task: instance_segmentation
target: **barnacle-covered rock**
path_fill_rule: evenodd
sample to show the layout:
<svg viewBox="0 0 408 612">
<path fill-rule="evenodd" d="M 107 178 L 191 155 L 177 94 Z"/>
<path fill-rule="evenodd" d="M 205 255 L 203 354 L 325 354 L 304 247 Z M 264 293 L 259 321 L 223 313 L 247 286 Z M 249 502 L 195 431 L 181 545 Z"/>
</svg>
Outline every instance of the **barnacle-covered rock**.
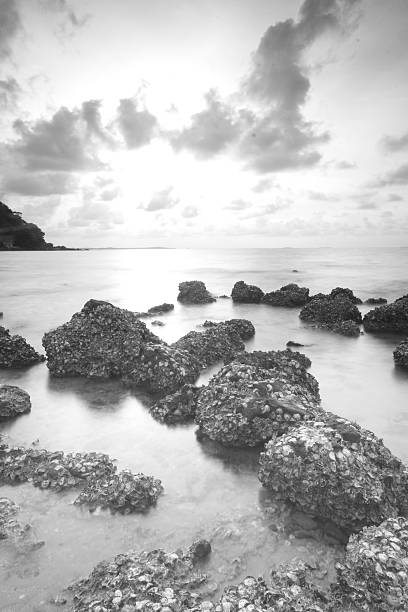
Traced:
<svg viewBox="0 0 408 612">
<path fill-rule="evenodd" d="M 157 315 L 169 312 L 173 310 L 174 310 L 174 305 L 169 303 L 162 303 L 164 304 L 157 305 L 152 307 L 148 309 L 148 313 L 152 315 Z"/>
<path fill-rule="evenodd" d="M 377 524 L 386 518 L 408 512 L 408 483 L 406 467 L 392 454 L 374 434 L 356 425 L 329 413 L 323 413 L 321 422 L 306 423 L 288 431 L 279 438 L 270 441 L 261 455 L 259 477 L 264 486 L 274 491 L 277 497 L 291 502 L 307 513 L 329 519 L 340 527 L 349 532 L 357 531 L 367 525 Z"/>
<path fill-rule="evenodd" d="M 73 584 L 70 588 L 73 593 L 73 612 L 107 612 L 113 610 L 121 610 L 128 612 L 139 610 L 146 612 L 168 612 L 172 610 L 186 611 L 191 610 L 200 610 L 201 597 L 196 591 L 206 580 L 206 576 L 195 569 L 192 556 L 179 551 L 168 553 L 160 549 L 148 552 L 120 554 L 110 561 L 103 561 L 96 566 L 88 577 Z"/>
<path fill-rule="evenodd" d="M 296 284 L 292 283 L 282 287 L 278 290 L 267 293 L 262 297 L 262 303 L 274 306 L 291 307 L 297 307 L 305 305 L 309 298 L 309 289 L 304 287 L 300 287 Z"/>
<path fill-rule="evenodd" d="M 342 321 L 333 325 L 328 327 L 334 332 L 349 337 L 359 337 L 361 333 L 359 324 L 354 321 L 350 320 L 345 320 L 347 321 Z"/>
<path fill-rule="evenodd" d="M 351 609 L 364 610 L 372 612 L 393 612 L 397 610 L 403 611 L 408 610 L 408 522 L 406 518 L 398 517 L 385 520 L 381 525 L 364 528 L 359 534 L 351 536 L 347 546 L 345 558 L 343 562 L 337 566 L 337 583 L 333 589 L 334 598 L 338 603 L 338 609 Z"/>
<path fill-rule="evenodd" d="M 408 295 L 406 295 L 389 304 L 380 306 L 370 311 L 364 316 L 363 323 L 365 331 L 370 332 L 387 332 L 408 333 Z"/>
<path fill-rule="evenodd" d="M 177 300 L 185 304 L 205 304 L 210 303 L 217 300 L 210 294 L 206 288 L 205 284 L 201 281 L 186 281 L 179 284 L 179 292 Z"/>
<path fill-rule="evenodd" d="M 348 288 L 337 287 L 331 290 L 330 296 L 331 298 L 342 297 L 347 299 L 351 301 L 352 303 L 357 304 L 362 304 L 362 300 L 354 295 L 353 291 L 352 290 Z"/>
<path fill-rule="evenodd" d="M 7 329 L 0 325 L 0 368 L 15 368 L 27 366 L 44 361 L 45 357 L 36 352 L 34 348 L 28 344 L 26 340 L 21 336 L 17 335 L 11 336 L 8 329 Z"/>
<path fill-rule="evenodd" d="M 249 285 L 242 281 L 237 281 L 234 286 L 231 293 L 232 300 L 237 303 L 259 303 L 264 295 L 264 292 L 258 287 L 253 285 Z"/>
<path fill-rule="evenodd" d="M 30 550 L 37 549 L 44 545 L 44 541 L 38 541 L 34 535 L 30 524 L 21 522 L 18 518 L 20 507 L 7 497 L 0 497 L 0 541 L 6 539 L 10 541 L 21 550 L 25 551 Z"/>
<path fill-rule="evenodd" d="M 393 353 L 394 361 L 397 366 L 408 369 L 408 338 L 401 341 L 397 346 Z"/>
<path fill-rule="evenodd" d="M 202 434 L 227 446 L 256 446 L 286 431 L 292 426 L 320 412 L 318 383 L 291 351 L 263 352 L 259 351 L 254 353 L 243 353 L 213 376 L 208 385 L 201 388 L 197 403 L 196 420 Z"/>
<path fill-rule="evenodd" d="M 186 384 L 174 393 L 167 395 L 152 405 L 149 410 L 153 417 L 160 422 L 170 424 L 183 423 L 194 419 L 198 397 L 200 389 L 190 384 Z"/>
<path fill-rule="evenodd" d="M 2 385 L 0 388 L 0 420 L 15 417 L 30 412 L 31 408 L 31 403 L 29 394 L 19 387 L 10 385 Z"/>
<path fill-rule="evenodd" d="M 362 321 L 361 313 L 353 302 L 341 293 L 327 296 L 314 296 L 302 309 L 299 315 L 302 320 L 312 323 L 319 328 L 326 329 L 349 336 L 354 336 L 359 335 L 359 330 L 358 326 Z"/>
<path fill-rule="evenodd" d="M 163 491 L 161 481 L 150 476 L 146 476 L 143 474 L 133 474 L 131 471 L 125 470 L 118 473 L 114 473 L 102 478 L 89 478 L 85 487 L 77 498 L 74 503 L 78 505 L 88 505 L 91 511 L 99 507 L 104 509 L 108 508 L 113 512 L 118 512 L 126 514 L 133 512 L 146 512 L 151 506 L 155 505 L 159 496 Z"/>
</svg>

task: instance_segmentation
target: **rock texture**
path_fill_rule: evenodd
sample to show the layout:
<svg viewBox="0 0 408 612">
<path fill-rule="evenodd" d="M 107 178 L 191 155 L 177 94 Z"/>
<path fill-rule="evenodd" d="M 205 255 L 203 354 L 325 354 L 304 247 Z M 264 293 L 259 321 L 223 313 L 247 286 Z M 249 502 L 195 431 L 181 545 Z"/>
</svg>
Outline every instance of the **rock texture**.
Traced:
<svg viewBox="0 0 408 612">
<path fill-rule="evenodd" d="M 368 298 L 365 302 L 365 304 L 376 305 L 386 304 L 388 299 L 380 297 L 378 298 Z"/>
<path fill-rule="evenodd" d="M 262 299 L 262 303 L 273 306 L 290 307 L 297 307 L 305 305 L 309 298 L 309 289 L 304 287 L 300 287 L 296 284 L 292 283 L 281 287 L 279 290 L 268 293 L 265 294 Z"/>
<path fill-rule="evenodd" d="M 408 513 L 408 475 L 406 467 L 392 454 L 374 434 L 330 413 L 323 413 L 321 422 L 306 423 L 289 430 L 282 436 L 269 442 L 260 457 L 259 477 L 263 485 L 274 491 L 277 497 L 291 502 L 305 512 L 328 519 L 349 533 L 357 531 L 368 525 L 378 524 L 384 519 Z"/>
<path fill-rule="evenodd" d="M 217 301 L 207 290 L 205 284 L 201 281 L 186 281 L 179 284 L 179 293 L 177 299 L 180 302 L 184 304 L 205 304 Z"/>
<path fill-rule="evenodd" d="M 200 389 L 190 384 L 186 384 L 174 393 L 166 396 L 153 404 L 149 409 L 152 416 L 160 422 L 171 424 L 183 423 L 193 420 L 195 416 L 198 397 Z"/>
<path fill-rule="evenodd" d="M 364 316 L 363 322 L 365 331 L 370 332 L 385 332 L 408 333 L 408 294 L 390 304 L 381 306 L 370 311 Z"/>
<path fill-rule="evenodd" d="M 330 297 L 333 298 L 340 297 L 345 298 L 351 301 L 352 303 L 357 304 L 362 304 L 362 300 L 354 295 L 353 291 L 352 290 L 348 288 L 337 287 L 331 290 Z"/>
<path fill-rule="evenodd" d="M 242 281 L 237 281 L 234 286 L 231 293 L 232 300 L 237 303 L 260 303 L 265 293 L 258 287 L 253 285 L 249 285 Z"/>
<path fill-rule="evenodd" d="M 29 524 L 25 524 L 18 520 L 18 514 L 21 508 L 7 497 L 0 497 L 0 542 L 6 539 L 14 544 L 20 552 L 28 552 L 39 548 L 43 546 L 44 542 L 36 539 Z"/>
<path fill-rule="evenodd" d="M 394 361 L 396 365 L 402 368 L 408 369 L 408 338 L 401 341 L 397 346 L 393 353 Z"/>
<path fill-rule="evenodd" d="M 1 326 L 0 327 L 0 368 L 15 368 L 27 366 L 44 361 L 45 357 L 37 353 L 33 347 L 29 345 L 23 337 L 18 335 L 11 336 L 8 330 Z"/>
<path fill-rule="evenodd" d="M 348 336 L 355 336 L 359 335 L 360 331 L 358 326 L 362 321 L 361 313 L 356 306 L 348 297 L 344 297 L 342 293 L 338 293 L 333 296 L 324 296 L 318 295 L 313 297 L 302 309 L 299 315 L 302 320 L 315 324 L 317 327 L 330 330 Z"/>
<path fill-rule="evenodd" d="M 11 418 L 30 412 L 31 408 L 31 403 L 29 394 L 22 389 L 16 386 L 6 385 L 2 385 L 0 388 L 0 420 Z"/>
<path fill-rule="evenodd" d="M 148 309 L 148 313 L 151 315 L 156 315 L 166 313 L 171 311 L 174 310 L 174 305 L 169 303 L 165 303 L 152 307 Z"/>
</svg>

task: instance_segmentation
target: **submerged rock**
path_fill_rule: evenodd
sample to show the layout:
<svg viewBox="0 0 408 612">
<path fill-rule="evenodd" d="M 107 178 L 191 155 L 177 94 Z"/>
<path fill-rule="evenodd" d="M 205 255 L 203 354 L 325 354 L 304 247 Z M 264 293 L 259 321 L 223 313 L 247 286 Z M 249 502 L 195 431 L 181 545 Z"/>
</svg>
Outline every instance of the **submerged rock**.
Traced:
<svg viewBox="0 0 408 612">
<path fill-rule="evenodd" d="M 292 283 L 281 287 L 279 290 L 271 292 L 265 294 L 262 299 L 262 303 L 274 306 L 291 307 L 296 307 L 305 305 L 309 298 L 309 289 L 304 287 L 300 287 L 296 284 Z"/>
<path fill-rule="evenodd" d="M 158 320 L 153 320 L 151 324 L 154 326 L 163 326 L 166 324 L 162 321 Z"/>
<path fill-rule="evenodd" d="M 403 368 L 408 369 L 408 338 L 403 340 L 398 344 L 393 353 L 394 361 L 396 365 Z"/>
<path fill-rule="evenodd" d="M 364 316 L 363 323 L 365 331 L 370 332 L 387 332 L 408 333 L 408 294 L 387 305 L 380 306 L 370 311 Z"/>
<path fill-rule="evenodd" d="M 242 281 L 237 281 L 232 289 L 231 296 L 232 300 L 237 303 L 260 303 L 264 293 L 259 287 L 253 285 L 249 285 Z"/>
<path fill-rule="evenodd" d="M 34 536 L 31 526 L 18 520 L 17 516 L 21 508 L 7 497 L 0 497 L 0 542 L 6 539 L 10 541 L 22 551 L 26 552 L 40 548 L 44 545 L 44 541 L 38 541 Z"/>
<path fill-rule="evenodd" d="M 207 540 L 203 539 L 199 539 L 194 541 L 186 553 L 192 558 L 193 562 L 197 562 L 208 557 L 211 552 L 211 544 Z"/>
<path fill-rule="evenodd" d="M 337 583 L 333 588 L 334 597 L 338 604 L 340 610 L 352 608 L 374 612 L 393 612 L 397 610 L 404 611 L 408 609 L 408 522 L 404 517 L 386 519 L 381 525 L 364 528 L 359 534 L 351 536 L 347 546 L 345 558 L 337 567 Z"/>
<path fill-rule="evenodd" d="M 288 430 L 291 426 L 304 420 L 320 410 L 319 404 L 320 400 L 317 381 L 305 369 L 304 363 L 311 363 L 304 357 L 290 351 L 260 352 L 253 353 L 243 353 L 213 376 L 208 385 L 201 388 L 197 403 L 196 420 L 202 434 L 227 446 L 250 447 L 256 446 Z"/>
<path fill-rule="evenodd" d="M 349 533 L 357 531 L 368 525 L 377 524 L 386 518 L 408 513 L 408 475 L 406 467 L 392 454 L 374 434 L 334 415 L 323 412 L 321 422 L 305 423 L 289 430 L 279 438 L 270 441 L 261 455 L 259 477 L 263 485 L 273 491 L 278 498 L 288 501 L 309 514 L 328 519 Z"/>
<path fill-rule="evenodd" d="M 326 329 L 348 336 L 355 336 L 359 335 L 360 331 L 358 326 L 362 321 L 361 313 L 353 302 L 341 293 L 331 296 L 314 296 L 302 309 L 299 315 L 301 320 L 313 323 L 319 328 Z"/>
<path fill-rule="evenodd" d="M 2 385 L 0 388 L 0 420 L 15 417 L 30 412 L 31 408 L 31 403 L 29 394 L 22 389 L 16 386 L 6 385 Z"/>
<path fill-rule="evenodd" d="M 186 384 L 174 393 L 166 396 L 152 405 L 149 410 L 153 417 L 160 422 L 170 424 L 183 423 L 194 419 L 196 411 L 198 396 L 200 389 L 190 384 Z"/>
<path fill-rule="evenodd" d="M 386 304 L 388 299 L 380 297 L 378 298 L 368 298 L 365 302 L 365 304 L 376 305 Z"/>
<path fill-rule="evenodd" d="M 353 291 L 352 290 L 348 288 L 337 287 L 331 290 L 330 297 L 333 298 L 340 297 L 345 298 L 351 301 L 352 303 L 357 304 L 362 304 L 362 300 L 354 295 Z"/>
<path fill-rule="evenodd" d="M 201 281 L 186 281 L 179 284 L 179 292 L 177 300 L 185 304 L 205 304 L 217 301 L 207 290 L 205 284 Z"/>
<path fill-rule="evenodd" d="M 148 313 L 152 315 L 156 315 L 166 313 L 171 311 L 174 310 L 174 305 L 169 303 L 162 303 L 164 304 L 157 305 L 152 307 L 148 309 Z"/>
<path fill-rule="evenodd" d="M 291 340 L 286 343 L 287 348 L 288 347 L 303 347 L 306 346 L 302 344 L 295 341 L 291 341 Z"/>
<path fill-rule="evenodd" d="M 27 366 L 44 361 L 45 357 L 36 352 L 34 348 L 28 344 L 26 340 L 21 336 L 17 335 L 11 336 L 8 330 L 0 325 L 0 368 L 15 368 Z"/>
</svg>

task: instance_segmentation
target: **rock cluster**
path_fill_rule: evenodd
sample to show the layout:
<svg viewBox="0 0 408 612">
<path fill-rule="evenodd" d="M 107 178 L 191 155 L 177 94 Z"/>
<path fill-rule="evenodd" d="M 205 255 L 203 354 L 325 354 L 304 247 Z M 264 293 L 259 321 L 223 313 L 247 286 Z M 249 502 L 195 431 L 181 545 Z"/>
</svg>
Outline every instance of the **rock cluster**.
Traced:
<svg viewBox="0 0 408 612">
<path fill-rule="evenodd" d="M 274 306 L 289 307 L 297 307 L 305 305 L 309 299 L 309 289 L 304 287 L 300 287 L 296 284 L 292 283 L 282 287 L 278 290 L 267 293 L 262 297 L 262 303 Z"/>
<path fill-rule="evenodd" d="M 299 316 L 303 320 L 314 324 L 318 327 L 325 329 L 329 329 L 337 333 L 349 336 L 356 336 L 360 334 L 359 325 L 362 321 L 361 313 L 353 302 L 348 297 L 344 297 L 343 293 L 339 292 L 337 294 L 326 296 L 318 295 L 313 297 L 302 309 Z"/>
<path fill-rule="evenodd" d="M 386 298 L 378 297 L 380 298 L 368 298 L 365 302 L 365 304 L 374 305 L 379 305 L 388 303 Z"/>
<path fill-rule="evenodd" d="M 15 417 L 30 412 L 31 408 L 31 403 L 29 394 L 19 387 L 10 385 L 2 385 L 0 388 L 0 420 Z"/>
<path fill-rule="evenodd" d="M 184 304 L 205 304 L 210 303 L 217 300 L 210 294 L 206 288 L 205 284 L 201 281 L 186 281 L 179 284 L 179 292 L 177 300 Z"/>
<path fill-rule="evenodd" d="M 330 292 L 330 297 L 333 299 L 337 297 L 341 297 L 350 300 L 352 303 L 357 304 L 362 304 L 362 300 L 354 295 L 354 294 L 352 290 L 348 288 L 336 287 Z"/>
<path fill-rule="evenodd" d="M 249 285 L 242 281 L 237 281 L 232 289 L 231 296 L 232 300 L 237 303 L 260 303 L 265 293 L 258 287 L 253 285 Z"/>
<path fill-rule="evenodd" d="M 403 340 L 398 344 L 393 353 L 394 361 L 396 365 L 403 368 L 408 369 L 408 338 Z"/>
<path fill-rule="evenodd" d="M 108 612 L 112 610 L 158 612 L 200 610 L 201 597 L 196 591 L 206 580 L 206 576 L 195 569 L 193 557 L 178 550 L 170 554 L 160 549 L 148 552 L 120 554 L 111 561 L 104 561 L 98 564 L 87 578 L 82 579 L 70 587 L 73 593 L 73 612 Z"/>
<path fill-rule="evenodd" d="M 363 322 L 365 331 L 370 332 L 387 332 L 408 333 L 408 294 L 389 304 L 380 306 L 368 312 L 364 317 Z"/>
<path fill-rule="evenodd" d="M 304 356 L 288 351 L 244 353 L 240 355 L 214 375 L 207 386 L 201 388 L 197 403 L 196 420 L 202 434 L 227 446 L 253 447 L 287 431 L 292 426 L 320 411 L 319 404 L 320 400 L 317 381 L 306 371 L 305 364 L 310 365 L 310 361 Z"/>
<path fill-rule="evenodd" d="M 322 412 L 322 420 L 318 422 L 301 424 L 268 443 L 260 457 L 259 477 L 263 485 L 274 491 L 277 497 L 291 502 L 297 507 L 311 514 L 328 519 L 349 533 L 357 531 L 367 525 L 377 524 L 386 518 L 408 513 L 408 473 L 405 467 L 383 444 L 374 434 L 334 415 Z"/>
<path fill-rule="evenodd" d="M 15 368 L 27 366 L 44 361 L 44 357 L 35 351 L 33 347 L 29 345 L 23 337 L 18 335 L 11 336 L 8 330 L 2 326 L 0 326 L 0 367 L 5 368 Z"/>
<path fill-rule="evenodd" d="M 183 423 L 193 420 L 195 416 L 198 397 L 200 389 L 190 384 L 186 384 L 174 393 L 166 396 L 153 404 L 149 410 L 153 417 L 160 422 L 171 424 Z"/>
<path fill-rule="evenodd" d="M 337 584 L 333 590 L 340 605 L 339 609 L 349 609 L 348 606 L 372 612 L 393 612 L 397 610 L 404 611 L 408 609 L 408 522 L 404 517 L 386 519 L 381 525 L 364 528 L 359 534 L 351 536 L 347 546 L 345 558 L 343 562 L 337 566 Z"/>
<path fill-rule="evenodd" d="M 157 305 L 152 307 L 148 309 L 148 313 L 151 315 L 157 315 L 169 312 L 173 310 L 174 309 L 174 305 L 169 303 L 162 303 L 164 304 Z"/>
</svg>

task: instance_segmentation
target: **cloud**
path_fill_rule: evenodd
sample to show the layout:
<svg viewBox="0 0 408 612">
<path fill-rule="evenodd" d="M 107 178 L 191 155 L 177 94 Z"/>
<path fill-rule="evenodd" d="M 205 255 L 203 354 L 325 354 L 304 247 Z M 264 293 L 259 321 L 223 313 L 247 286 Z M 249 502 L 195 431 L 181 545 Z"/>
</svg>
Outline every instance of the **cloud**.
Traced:
<svg viewBox="0 0 408 612">
<path fill-rule="evenodd" d="M 241 219 L 247 219 L 265 217 L 269 217 L 274 215 L 278 212 L 288 207 L 288 202 L 278 202 L 274 204 L 269 204 L 253 208 L 253 209 L 241 216 Z"/>
<path fill-rule="evenodd" d="M 71 193 L 75 189 L 77 182 L 72 175 L 63 172 L 55 173 L 45 172 L 47 173 L 29 174 L 17 174 L 7 176 L 3 181 L 2 188 L 5 193 L 10 193 L 29 196 L 47 196 L 55 194 L 66 194 Z"/>
<path fill-rule="evenodd" d="M 322 192 L 316 191 L 309 191 L 308 193 L 308 197 L 313 200 L 317 201 L 328 202 L 336 202 L 340 200 L 340 196 L 333 194 L 327 194 Z"/>
<path fill-rule="evenodd" d="M 155 135 L 157 126 L 157 118 L 148 111 L 138 97 L 120 100 L 118 111 L 118 125 L 127 147 L 131 149 L 139 148 L 149 143 Z"/>
<path fill-rule="evenodd" d="M 385 136 L 380 142 L 382 148 L 391 153 L 403 151 L 408 150 L 408 131 L 399 137 Z"/>
<path fill-rule="evenodd" d="M 193 218 L 198 216 L 198 209 L 195 207 L 190 205 L 183 208 L 181 213 L 184 218 Z"/>
<path fill-rule="evenodd" d="M 357 207 L 358 209 L 365 210 L 372 210 L 377 208 L 377 205 L 373 202 L 363 200 L 361 201 L 360 201 Z"/>
<path fill-rule="evenodd" d="M 267 179 L 262 179 L 258 181 L 254 187 L 251 189 L 256 193 L 263 193 L 268 190 L 274 186 L 274 182 L 272 179 L 266 178 Z"/>
<path fill-rule="evenodd" d="M 389 194 L 388 199 L 389 202 L 392 202 L 403 201 L 403 199 L 400 195 L 396 194 Z"/>
<path fill-rule="evenodd" d="M 80 17 L 74 10 L 71 4 L 68 0 L 40 0 L 40 6 L 46 9 L 54 11 L 62 14 L 63 20 L 56 33 L 58 36 L 65 37 L 69 37 L 73 35 L 75 31 L 81 28 L 90 20 L 91 16 L 87 14 Z"/>
<path fill-rule="evenodd" d="M 0 81 L 0 107 L 4 109 L 10 106 L 14 107 L 16 105 L 18 97 L 20 93 L 21 89 L 16 79 L 12 77 L 7 77 L 9 78 Z"/>
<path fill-rule="evenodd" d="M 404 185 L 408 184 L 408 163 L 401 166 L 395 170 L 388 173 L 386 176 L 379 180 L 377 184 L 380 186 L 395 185 Z"/>
<path fill-rule="evenodd" d="M 344 170 L 352 169 L 356 167 L 356 164 L 344 160 L 336 163 L 335 166 L 337 169 Z"/>
<path fill-rule="evenodd" d="M 236 211 L 245 209 L 250 208 L 252 204 L 250 202 L 242 200 L 243 199 L 237 199 L 232 201 L 228 204 L 224 206 L 224 209 Z"/>
<path fill-rule="evenodd" d="M 22 203 L 19 207 L 22 211 L 24 218 L 30 222 L 39 223 L 43 227 L 44 223 L 48 223 L 61 206 L 61 198 L 57 196 L 51 196 L 42 200 L 40 199 L 33 204 Z"/>
<path fill-rule="evenodd" d="M 173 188 L 169 186 L 169 188 L 159 191 L 154 194 L 149 202 L 143 207 L 145 211 L 152 212 L 172 208 L 179 202 L 178 198 L 174 197 L 172 194 Z"/>
<path fill-rule="evenodd" d="M 20 17 L 15 0 L 0 0 L 0 59 L 8 58 L 11 54 L 11 44 L 15 36 L 21 27 L 21 22 Z"/>
</svg>

